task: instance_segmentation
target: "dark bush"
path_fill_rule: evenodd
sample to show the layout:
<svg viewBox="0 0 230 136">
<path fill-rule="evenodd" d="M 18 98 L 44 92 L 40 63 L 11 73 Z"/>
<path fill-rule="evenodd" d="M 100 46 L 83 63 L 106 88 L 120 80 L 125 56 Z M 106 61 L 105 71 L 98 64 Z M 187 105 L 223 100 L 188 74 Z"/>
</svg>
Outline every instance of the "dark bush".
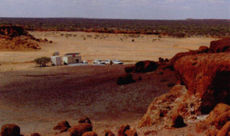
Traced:
<svg viewBox="0 0 230 136">
<path fill-rule="evenodd" d="M 137 62 L 135 66 L 135 72 L 138 73 L 143 73 L 155 71 L 157 69 L 158 65 L 156 62 L 152 61 L 139 61 L 141 62 Z"/>
<path fill-rule="evenodd" d="M 119 85 L 123 85 L 128 84 L 136 82 L 135 81 L 133 78 L 132 74 L 127 74 L 127 75 L 123 77 L 119 77 L 117 81 L 118 86 Z"/>
<path fill-rule="evenodd" d="M 135 67 L 133 66 L 129 66 L 131 67 L 125 67 L 125 71 L 126 73 L 130 73 L 134 71 Z"/>
<path fill-rule="evenodd" d="M 49 57 L 41 57 L 39 58 L 38 58 L 34 60 L 35 62 L 36 63 L 40 65 L 40 67 L 46 67 L 47 66 L 47 62 L 48 63 L 51 61 Z"/>
</svg>

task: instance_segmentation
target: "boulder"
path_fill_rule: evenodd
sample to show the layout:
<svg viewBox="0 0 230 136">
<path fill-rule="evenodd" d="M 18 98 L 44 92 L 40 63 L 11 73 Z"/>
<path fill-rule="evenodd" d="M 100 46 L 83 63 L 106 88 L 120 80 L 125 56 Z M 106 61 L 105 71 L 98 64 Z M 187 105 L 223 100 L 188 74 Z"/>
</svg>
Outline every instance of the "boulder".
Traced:
<svg viewBox="0 0 230 136">
<path fill-rule="evenodd" d="M 57 130 L 61 133 L 66 131 L 71 127 L 68 122 L 69 121 L 62 121 L 60 122 L 52 129 Z"/>
<path fill-rule="evenodd" d="M 78 122 L 81 123 L 87 123 L 92 124 L 90 119 L 88 118 L 90 117 L 81 117 Z"/>
<path fill-rule="evenodd" d="M 20 127 L 14 124 L 5 124 L 7 125 L 3 125 L 1 128 L 1 136 L 20 136 Z"/>
<path fill-rule="evenodd" d="M 209 47 L 205 46 L 200 46 L 198 50 L 198 53 L 208 53 L 209 51 Z"/>
<path fill-rule="evenodd" d="M 97 136 L 97 134 L 95 132 L 91 131 L 83 133 L 83 135 L 81 136 Z"/>
<path fill-rule="evenodd" d="M 110 130 L 106 130 L 105 132 L 105 136 L 115 136 L 115 134 Z"/>
<path fill-rule="evenodd" d="M 72 127 L 68 130 L 70 132 L 70 136 L 80 136 L 84 133 L 90 131 L 94 130 L 93 129 L 92 125 L 88 123 L 81 123 L 77 125 Z"/>
</svg>

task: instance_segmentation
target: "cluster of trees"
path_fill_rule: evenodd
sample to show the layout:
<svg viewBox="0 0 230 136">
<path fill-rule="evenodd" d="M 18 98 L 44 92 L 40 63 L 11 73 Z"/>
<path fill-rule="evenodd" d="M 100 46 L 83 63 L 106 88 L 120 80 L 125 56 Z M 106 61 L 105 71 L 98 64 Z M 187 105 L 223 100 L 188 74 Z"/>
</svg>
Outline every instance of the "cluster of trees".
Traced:
<svg viewBox="0 0 230 136">
<path fill-rule="evenodd" d="M 191 19 L 185 20 L 131 20 L 109 19 L 90 19 L 68 18 L 48 18 L 44 19 L 40 18 L 31 19 L 29 18 L 0 18 L 1 24 L 7 24 L 20 25 L 24 26 L 28 30 L 41 30 L 46 31 L 50 30 L 59 31 L 83 31 L 88 32 L 111 33 L 116 33 L 139 34 L 148 34 L 163 35 L 167 35 L 177 37 L 202 36 L 230 36 L 230 20 L 216 20 L 212 19 L 202 20 L 195 20 Z"/>
</svg>

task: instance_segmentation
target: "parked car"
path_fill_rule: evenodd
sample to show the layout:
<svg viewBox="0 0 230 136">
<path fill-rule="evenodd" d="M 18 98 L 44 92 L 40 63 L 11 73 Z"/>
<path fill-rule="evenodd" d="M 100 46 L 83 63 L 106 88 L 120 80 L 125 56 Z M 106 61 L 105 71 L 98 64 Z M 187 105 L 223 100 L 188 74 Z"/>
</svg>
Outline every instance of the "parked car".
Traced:
<svg viewBox="0 0 230 136">
<path fill-rule="evenodd" d="M 118 60 L 113 60 L 112 63 L 115 64 L 122 64 L 124 63 Z"/>
<path fill-rule="evenodd" d="M 103 62 L 104 61 L 100 60 L 97 59 L 93 61 L 93 64 L 103 64 Z"/>
</svg>

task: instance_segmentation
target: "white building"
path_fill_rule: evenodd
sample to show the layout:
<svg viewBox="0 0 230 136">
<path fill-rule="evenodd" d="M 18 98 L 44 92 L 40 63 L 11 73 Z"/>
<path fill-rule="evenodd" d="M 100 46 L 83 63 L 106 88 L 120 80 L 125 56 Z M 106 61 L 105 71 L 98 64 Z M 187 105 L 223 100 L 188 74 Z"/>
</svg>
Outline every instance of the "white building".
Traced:
<svg viewBox="0 0 230 136">
<path fill-rule="evenodd" d="M 80 53 L 69 53 L 65 54 L 62 58 L 63 62 L 65 65 L 77 63 L 81 63 L 82 62 L 81 58 Z"/>
<path fill-rule="evenodd" d="M 62 65 L 62 60 L 60 56 L 51 56 L 51 62 L 53 66 L 58 66 Z"/>
</svg>

